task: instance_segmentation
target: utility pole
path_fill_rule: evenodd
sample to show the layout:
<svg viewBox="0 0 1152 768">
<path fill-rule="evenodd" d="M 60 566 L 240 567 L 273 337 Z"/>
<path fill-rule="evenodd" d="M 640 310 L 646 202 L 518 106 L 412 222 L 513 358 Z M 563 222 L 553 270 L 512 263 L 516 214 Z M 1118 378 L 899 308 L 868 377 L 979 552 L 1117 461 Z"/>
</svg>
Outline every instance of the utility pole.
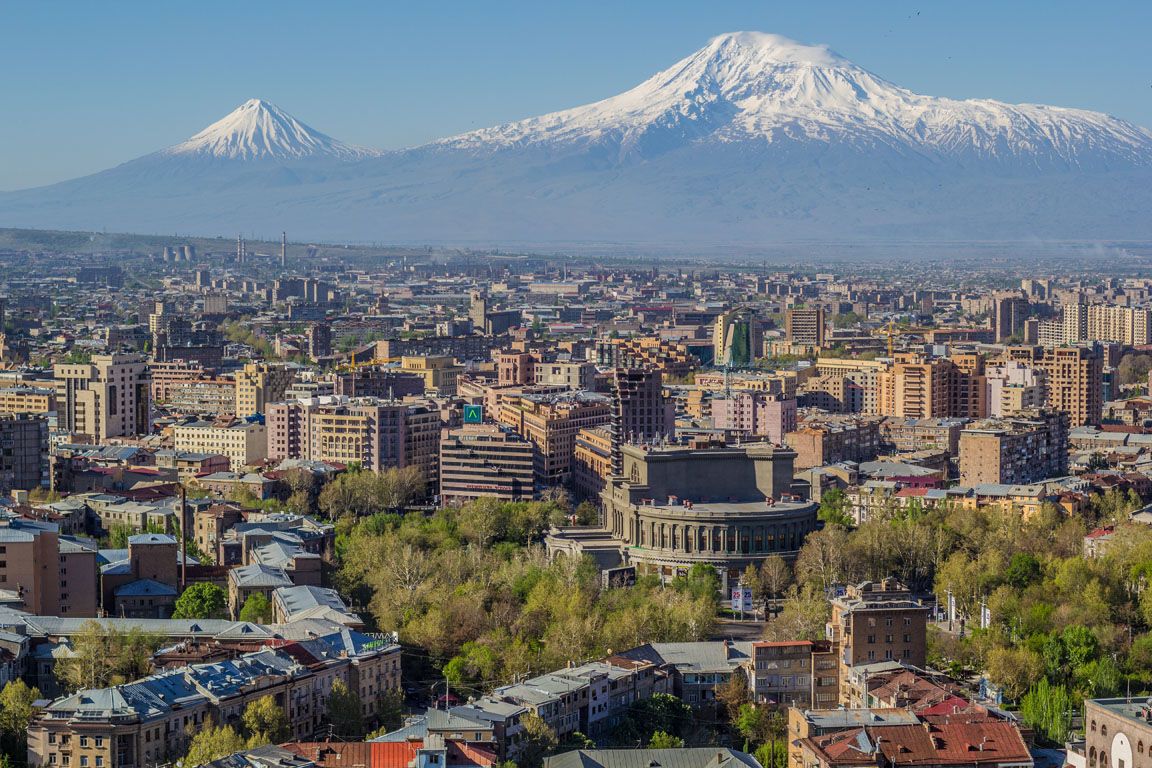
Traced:
<svg viewBox="0 0 1152 768">
<path fill-rule="evenodd" d="M 181 591 L 187 588 L 188 536 L 187 516 L 186 493 L 185 485 L 181 485 L 180 496 L 180 529 L 182 554 L 181 569 Z"/>
</svg>

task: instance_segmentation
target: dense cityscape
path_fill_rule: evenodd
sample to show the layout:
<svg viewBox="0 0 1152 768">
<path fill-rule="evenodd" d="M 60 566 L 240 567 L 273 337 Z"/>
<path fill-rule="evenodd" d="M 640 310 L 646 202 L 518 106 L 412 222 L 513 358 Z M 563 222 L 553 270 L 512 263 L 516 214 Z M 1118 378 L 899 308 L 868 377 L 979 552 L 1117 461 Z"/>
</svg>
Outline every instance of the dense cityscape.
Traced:
<svg viewBox="0 0 1152 768">
<path fill-rule="evenodd" d="M 1152 768 L 1152 104 L 1147 62 L 1152 3 L 729 1 L 337 3 L 116 1 L 0 4 L 4 118 L 0 120 L 0 768 Z"/>
<path fill-rule="evenodd" d="M 0 260 L 5 264 L 0 417 L 0 730 L 7 765 L 107 768 L 159 766 L 480 766 L 659 765 L 818 768 L 861 765 L 1108 766 L 1108 752 L 1137 765 L 1152 728 L 1143 696 L 1152 672 L 1152 511 L 1152 279 L 1138 276 L 1139 253 L 1114 260 L 1114 274 L 1087 274 L 1061 262 L 982 271 L 960 267 L 667 262 L 426 249 L 351 248 L 294 242 L 93 236 L 8 231 Z"/>
</svg>

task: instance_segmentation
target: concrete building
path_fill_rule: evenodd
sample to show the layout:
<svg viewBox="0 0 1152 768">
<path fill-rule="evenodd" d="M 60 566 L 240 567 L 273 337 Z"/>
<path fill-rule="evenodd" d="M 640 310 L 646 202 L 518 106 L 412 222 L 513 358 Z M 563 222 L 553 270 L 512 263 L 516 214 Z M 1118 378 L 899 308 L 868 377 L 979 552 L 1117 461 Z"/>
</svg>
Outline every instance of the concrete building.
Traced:
<svg viewBox="0 0 1152 768">
<path fill-rule="evenodd" d="M 792 495 L 794 451 L 762 442 L 740 447 L 700 448 L 679 445 L 657 446 L 625 445 L 622 450 L 623 473 L 610 479 L 602 495 L 604 518 L 612 537 L 619 541 L 629 563 L 640 571 L 671 580 L 699 562 L 715 566 L 725 582 L 736 579 L 748 564 L 757 564 L 771 554 L 793 557 L 807 534 L 816 528 L 816 505 Z"/>
<path fill-rule="evenodd" d="M 1024 411 L 1012 419 L 990 420 L 973 424 L 961 432 L 959 447 L 960 482 L 964 485 L 990 483 L 1023 485 L 1066 475 L 1068 471 L 1068 415 L 1057 411 Z"/>
<path fill-rule="evenodd" d="M 591 501 L 598 506 L 600 502 L 600 495 L 606 486 L 612 470 L 612 438 L 610 430 L 602 427 L 580 429 L 576 436 L 573 452 L 573 489 L 576 502 Z"/>
<path fill-rule="evenodd" d="M 751 365 L 757 357 L 762 355 L 763 341 L 762 325 L 750 309 L 737 309 L 718 316 L 713 325 L 713 364 L 719 366 L 747 367 Z"/>
<path fill-rule="evenodd" d="M 440 443 L 440 468 L 439 477 L 441 500 L 450 503 L 458 503 L 481 497 L 492 497 L 510 501 L 531 499 L 535 493 L 534 448 L 532 443 L 508 429 L 490 425 L 466 425 L 460 428 L 444 430 Z"/>
<path fill-rule="evenodd" d="M 819 306 L 807 307 L 799 306 L 787 309 L 785 313 L 785 336 L 788 342 L 793 345 L 815 347 L 824 347 L 826 330 L 824 308 Z"/>
<path fill-rule="evenodd" d="M 675 433 L 675 405 L 664 396 L 661 375 L 656 369 L 617 369 L 613 372 L 613 394 L 616 400 L 612 427 L 617 433 L 621 441 L 645 441 L 669 438 Z"/>
<path fill-rule="evenodd" d="M 7 494 L 14 490 L 31 490 L 50 485 L 48 456 L 49 452 L 49 435 L 47 418 L 37 414 L 0 412 L 0 493 Z"/>
<path fill-rule="evenodd" d="M 827 630 L 827 638 L 839 647 L 840 704 L 852 708 L 866 707 L 866 678 L 853 674 L 858 668 L 884 661 L 898 661 L 906 665 L 924 668 L 926 658 L 926 627 L 930 608 L 914 600 L 906 587 L 891 579 L 878 582 L 867 582 L 849 587 L 845 595 L 832 600 L 832 611 Z"/>
<path fill-rule="evenodd" d="M 227 416 L 213 421 L 199 421 L 177 426 L 173 429 L 175 450 L 223 455 L 229 458 L 231 470 L 238 471 L 243 468 L 261 464 L 267 456 L 268 443 L 265 425 L 256 421 L 249 421 Z"/>
<path fill-rule="evenodd" d="M 286 391 L 295 379 L 295 370 L 287 366 L 270 363 L 255 362 L 246 364 L 235 376 L 235 397 L 236 407 L 235 414 L 241 418 L 265 412 L 269 404 L 283 401 Z"/>
<path fill-rule="evenodd" d="M 1098 426 L 1101 422 L 1103 381 L 1103 355 L 1099 349 L 1087 347 L 1068 347 L 1048 348 L 1037 346 L 1008 347 L 1003 354 L 1003 361 L 1015 361 L 1043 371 L 1046 378 L 1046 408 L 1068 412 L 1071 428 L 1086 425 Z"/>
<path fill-rule="evenodd" d="M 354 399 L 332 397 L 274 404 L 269 407 L 266 415 L 268 455 L 272 460 L 299 459 L 347 464 L 355 462 L 372 471 L 413 466 L 420 468 L 431 487 L 435 486 L 441 422 L 439 410 L 427 404 L 413 404 L 367 397 Z"/>
<path fill-rule="evenodd" d="M 734 392 L 730 397 L 713 399 L 712 404 L 713 425 L 718 429 L 728 430 L 747 436 L 767 436 L 772 443 L 784 444 L 786 433 L 796 430 L 797 421 L 797 399 L 780 394 L 771 394 L 760 392 Z"/>
<path fill-rule="evenodd" d="M 879 452 L 879 426 L 882 421 L 879 417 L 822 415 L 806 419 L 793 431 L 785 434 L 785 442 L 795 453 L 795 465 L 797 469 L 805 469 L 845 461 L 868 461 L 876 458 Z"/>
<path fill-rule="evenodd" d="M 443 396 L 448 396 L 456 394 L 456 380 L 463 371 L 463 366 L 458 365 L 454 357 L 447 355 L 420 355 L 412 356 L 406 355 L 401 358 L 401 371 L 419 376 L 423 379 L 426 391 Z"/>
<path fill-rule="evenodd" d="M 0 518 L 0 589 L 15 593 L 24 609 L 34 615 L 73 617 L 92 617 L 97 615 L 99 605 L 97 551 L 79 540 L 61 536 L 55 524 L 15 517 Z"/>
<path fill-rule="evenodd" d="M 1028 314 L 1029 306 L 1027 299 L 1015 292 L 993 294 L 992 301 L 992 315 L 991 319 L 995 340 L 999 342 L 1014 338 L 1023 339 L 1024 324 Z"/>
<path fill-rule="evenodd" d="M 56 393 L 54 389 L 48 387 L 26 386 L 16 386 L 0 388 L 0 412 L 9 413 L 22 413 L 41 414 L 54 413 L 56 409 Z"/>
<path fill-rule="evenodd" d="M 1017 416 L 1021 411 L 1043 408 L 1047 400 L 1047 379 L 1044 371 L 1016 361 L 1007 361 L 1003 363 L 988 366 L 986 370 L 987 401 L 987 416 L 995 418 Z"/>
<path fill-rule="evenodd" d="M 150 394 L 147 361 L 140 354 L 116 354 L 94 356 L 90 364 L 59 364 L 54 367 L 56 386 L 59 429 L 63 431 L 84 436 L 95 442 L 102 442 L 110 438 L 132 436 L 148 433 L 150 426 L 149 414 Z"/>
<path fill-rule="evenodd" d="M 955 355 L 949 358 L 930 357 L 917 353 L 898 353 L 891 368 L 880 373 L 877 379 L 879 390 L 879 412 L 883 415 L 917 419 L 947 417 L 978 418 L 986 415 L 986 388 L 983 359 L 977 355 Z"/>
<path fill-rule="evenodd" d="M 556 486 L 569 483 L 572 479 L 574 454 L 577 434 L 580 430 L 607 424 L 612 417 L 612 403 L 606 395 L 575 391 L 557 395 L 525 395 L 503 399 L 496 415 L 496 421 L 533 443 L 535 447 L 535 463 L 536 483 L 545 486 Z"/>
</svg>

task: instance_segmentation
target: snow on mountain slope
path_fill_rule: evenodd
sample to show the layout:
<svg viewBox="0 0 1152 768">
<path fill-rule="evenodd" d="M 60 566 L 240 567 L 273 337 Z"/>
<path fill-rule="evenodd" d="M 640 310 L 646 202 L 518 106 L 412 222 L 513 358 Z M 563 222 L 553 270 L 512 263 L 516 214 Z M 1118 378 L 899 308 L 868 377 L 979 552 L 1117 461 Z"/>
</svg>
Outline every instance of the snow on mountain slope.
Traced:
<svg viewBox="0 0 1152 768">
<path fill-rule="evenodd" d="M 658 149 L 688 142 L 787 141 L 842 142 L 865 149 L 880 146 L 944 157 L 1023 158 L 1030 162 L 1056 162 L 1075 167 L 1086 161 L 1152 165 L 1152 132 L 1104 114 L 1036 105 L 1012 105 L 990 100 L 957 100 L 919 95 L 873 75 L 825 47 L 804 45 L 776 35 L 739 31 L 714 38 L 705 47 L 625 93 L 592 104 L 444 139 L 436 144 L 441 148 L 479 151 L 538 146 L 587 145 L 618 141 L 625 156 L 655 134 L 666 135 Z"/>
<path fill-rule="evenodd" d="M 307 126 L 271 103 L 257 99 L 250 99 L 228 115 L 181 143 L 160 151 L 162 156 L 203 156 L 236 160 L 271 159 L 296 159 L 321 156 L 342 159 L 357 159 L 379 154 L 375 151 L 348 145 Z"/>
</svg>

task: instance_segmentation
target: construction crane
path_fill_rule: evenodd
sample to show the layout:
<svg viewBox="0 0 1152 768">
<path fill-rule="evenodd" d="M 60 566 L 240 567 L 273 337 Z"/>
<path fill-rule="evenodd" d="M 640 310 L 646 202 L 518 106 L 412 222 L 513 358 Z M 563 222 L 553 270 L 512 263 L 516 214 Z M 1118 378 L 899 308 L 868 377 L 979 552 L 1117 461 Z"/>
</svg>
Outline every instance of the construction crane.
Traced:
<svg viewBox="0 0 1152 768">
<path fill-rule="evenodd" d="M 894 320 L 890 319 L 888 324 L 887 337 L 887 354 L 890 359 L 894 356 L 894 331 L 895 327 Z"/>
</svg>

